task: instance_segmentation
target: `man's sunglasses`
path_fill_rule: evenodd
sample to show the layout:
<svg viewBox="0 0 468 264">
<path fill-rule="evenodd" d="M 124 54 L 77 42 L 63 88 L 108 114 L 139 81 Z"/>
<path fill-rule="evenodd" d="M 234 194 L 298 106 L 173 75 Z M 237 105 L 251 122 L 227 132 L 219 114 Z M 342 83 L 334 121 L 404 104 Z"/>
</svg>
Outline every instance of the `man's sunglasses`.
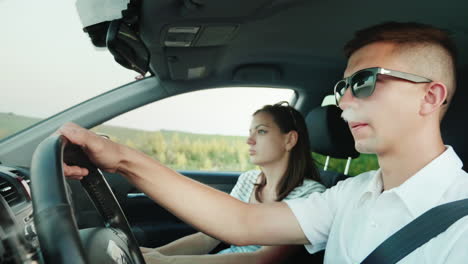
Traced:
<svg viewBox="0 0 468 264">
<path fill-rule="evenodd" d="M 372 95 L 375 89 L 375 85 L 377 80 L 377 75 L 381 74 L 390 76 L 409 81 L 416 83 L 428 83 L 432 82 L 432 80 L 416 75 L 408 73 L 392 70 L 385 69 L 380 67 L 374 67 L 361 70 L 346 78 L 337 82 L 334 88 L 334 92 L 337 106 L 339 104 L 340 100 L 344 95 L 348 87 L 351 87 L 352 95 L 357 98 L 364 98 L 368 97 Z"/>
</svg>

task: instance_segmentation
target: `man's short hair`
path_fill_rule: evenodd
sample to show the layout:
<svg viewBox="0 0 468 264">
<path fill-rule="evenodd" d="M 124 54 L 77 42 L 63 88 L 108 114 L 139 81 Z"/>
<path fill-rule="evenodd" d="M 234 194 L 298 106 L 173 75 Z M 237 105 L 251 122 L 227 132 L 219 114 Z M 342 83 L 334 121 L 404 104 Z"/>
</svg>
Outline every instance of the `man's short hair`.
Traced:
<svg viewBox="0 0 468 264">
<path fill-rule="evenodd" d="M 441 65 L 447 69 L 442 69 L 450 76 L 445 76 L 448 82 L 444 84 L 448 87 L 448 94 L 447 98 L 450 103 L 455 91 L 456 82 L 455 69 L 457 53 L 455 44 L 446 31 L 429 25 L 412 22 L 387 22 L 369 27 L 356 32 L 353 39 L 348 42 L 344 47 L 344 51 L 347 59 L 357 50 L 369 44 L 377 42 L 388 42 L 397 44 L 401 48 L 423 47 L 431 46 L 440 47 L 447 56 L 442 56 L 446 58 Z M 435 67 L 431 65 L 426 65 L 426 67 Z"/>
<path fill-rule="evenodd" d="M 344 48 L 345 54 L 348 58 L 357 50 L 366 45 L 371 43 L 384 41 L 402 44 L 421 43 L 430 43 L 438 45 L 444 48 L 450 55 L 455 63 L 456 57 L 456 50 L 455 45 L 446 31 L 434 27 L 430 25 L 412 22 L 407 22 L 403 23 L 399 22 L 387 22 L 376 25 L 360 30 L 356 32 L 354 38 L 347 43 Z"/>
</svg>

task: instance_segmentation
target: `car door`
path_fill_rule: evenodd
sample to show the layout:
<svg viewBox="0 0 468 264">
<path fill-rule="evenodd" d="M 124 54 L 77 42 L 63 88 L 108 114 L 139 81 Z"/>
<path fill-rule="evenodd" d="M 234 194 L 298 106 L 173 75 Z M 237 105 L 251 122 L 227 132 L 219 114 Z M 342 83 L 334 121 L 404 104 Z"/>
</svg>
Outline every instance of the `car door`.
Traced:
<svg viewBox="0 0 468 264">
<path fill-rule="evenodd" d="M 147 196 L 131 185 L 122 183 L 121 189 L 127 190 L 123 194 L 121 201 L 121 205 L 125 213 L 135 235 L 141 246 L 154 247 L 160 246 L 187 235 L 196 232 L 196 230 L 157 204 Z M 240 173 L 241 172 L 221 172 L 199 171 L 180 171 L 180 173 L 192 179 L 203 183 L 209 186 L 224 192 L 229 193 L 234 186 Z M 119 181 L 112 181 L 111 184 L 114 185 Z M 181 196 L 185 194 L 180 193 Z M 176 193 L 178 190 L 174 190 Z"/>
</svg>

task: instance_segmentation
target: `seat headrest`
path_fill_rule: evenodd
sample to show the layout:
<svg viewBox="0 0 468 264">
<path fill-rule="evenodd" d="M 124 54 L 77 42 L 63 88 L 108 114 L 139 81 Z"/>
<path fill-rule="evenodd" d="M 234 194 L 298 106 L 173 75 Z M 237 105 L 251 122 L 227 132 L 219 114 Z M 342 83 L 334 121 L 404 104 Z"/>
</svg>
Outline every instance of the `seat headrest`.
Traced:
<svg viewBox="0 0 468 264">
<path fill-rule="evenodd" d="M 308 130 L 311 147 L 312 151 L 327 156 L 335 158 L 345 159 L 349 157 L 354 158 L 358 157 L 359 153 L 355 149 L 354 140 L 346 122 L 341 117 L 341 110 L 337 107 L 333 105 L 319 107 L 314 109 L 308 113 L 305 120 Z"/>
<path fill-rule="evenodd" d="M 468 84 L 468 64 L 464 68 L 460 68 L 457 75 L 458 78 L 457 89 L 453 97 L 453 100 L 448 110 L 441 123 L 441 132 L 445 144 L 451 145 L 464 164 L 464 170 L 468 172 L 468 140 L 466 140 L 466 136 L 468 133 L 468 126 L 466 126 L 466 114 L 468 111 L 468 105 L 465 100 L 468 96 L 468 90 L 463 88 Z"/>
</svg>

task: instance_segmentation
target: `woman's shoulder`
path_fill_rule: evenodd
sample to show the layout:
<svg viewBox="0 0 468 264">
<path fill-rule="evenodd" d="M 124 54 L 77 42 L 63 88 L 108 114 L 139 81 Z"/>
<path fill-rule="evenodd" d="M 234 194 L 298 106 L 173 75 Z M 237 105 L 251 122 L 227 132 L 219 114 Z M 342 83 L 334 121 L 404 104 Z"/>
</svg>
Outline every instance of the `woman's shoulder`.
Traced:
<svg viewBox="0 0 468 264">
<path fill-rule="evenodd" d="M 258 176 L 261 172 L 260 170 L 250 170 L 241 174 L 238 179 L 238 182 L 245 182 L 251 184 L 255 184 L 257 180 Z"/>
<path fill-rule="evenodd" d="M 322 192 L 326 190 L 325 186 L 318 182 L 314 180 L 308 179 L 304 179 L 303 184 L 299 186 L 298 186 L 289 193 L 288 196 L 284 198 L 286 200 L 307 197 L 312 193 L 317 192 Z"/>
<path fill-rule="evenodd" d="M 235 185 L 231 191 L 231 196 L 235 197 L 240 200 L 247 202 L 249 201 L 251 192 L 255 183 L 260 172 L 260 171 L 256 170 L 252 170 L 243 173 L 239 176 Z"/>
</svg>

